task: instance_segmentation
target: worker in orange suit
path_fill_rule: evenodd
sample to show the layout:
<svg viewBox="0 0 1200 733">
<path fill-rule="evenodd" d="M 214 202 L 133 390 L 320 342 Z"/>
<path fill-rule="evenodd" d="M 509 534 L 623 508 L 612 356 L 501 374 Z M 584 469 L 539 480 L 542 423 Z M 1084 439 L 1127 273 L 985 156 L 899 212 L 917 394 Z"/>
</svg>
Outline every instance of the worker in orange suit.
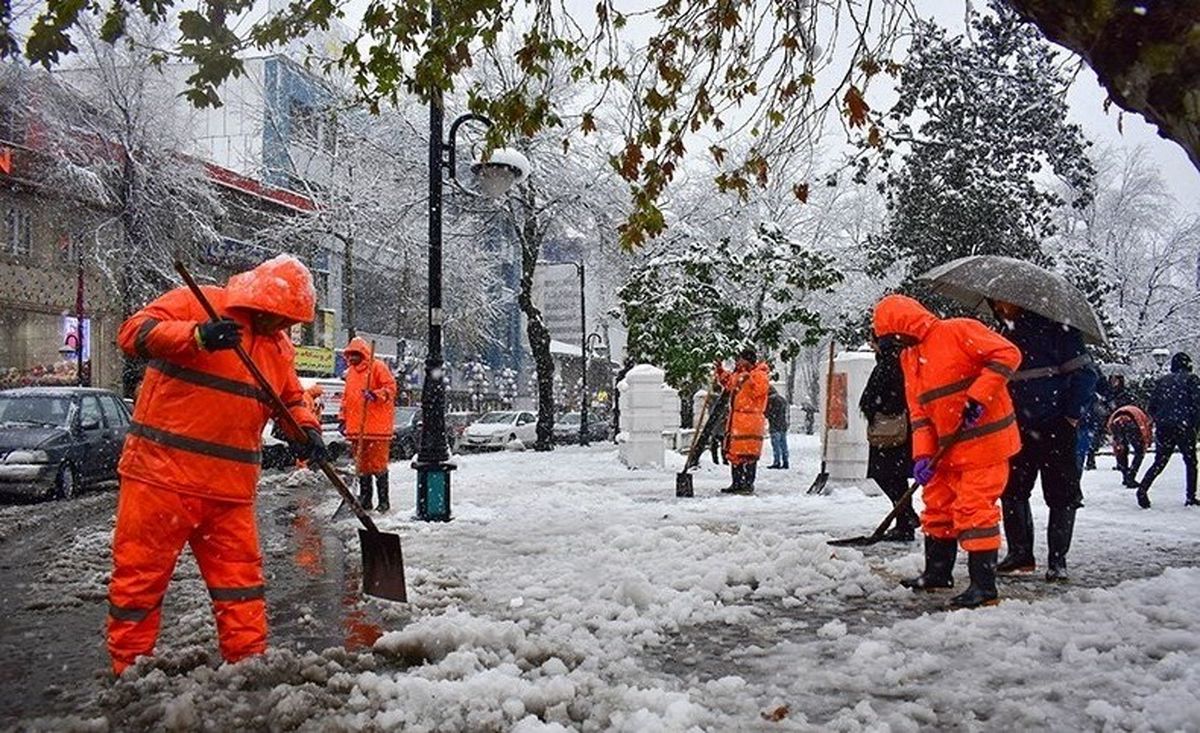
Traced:
<svg viewBox="0 0 1200 733">
<path fill-rule="evenodd" d="M 916 591 L 953 587 L 952 573 L 959 545 L 969 554 L 970 587 L 950 600 L 955 607 L 974 607 L 996 603 L 995 569 L 1001 541 L 999 500 L 1008 479 L 1010 458 L 1020 450 L 1020 439 L 1007 384 L 1022 361 L 1017 346 L 972 318 L 939 319 L 913 298 L 890 294 L 876 305 L 872 324 L 878 340 L 900 347 L 913 440 L 914 479 L 923 486 L 925 508 L 920 518 L 925 537 L 925 570 L 920 576 L 902 583 Z"/>
<path fill-rule="evenodd" d="M 304 434 L 285 433 L 296 454 L 320 463 L 326 456 L 316 417 L 303 405 L 302 392 L 293 366 L 294 350 L 286 330 L 293 324 L 313 320 L 315 296 L 309 271 L 297 259 L 282 255 L 230 278 L 226 286 L 202 289 L 222 320 L 210 321 L 202 305 L 186 287 L 169 291 L 130 317 L 121 327 L 117 341 L 125 354 L 149 360 L 119 466 L 120 489 L 113 541 L 113 570 L 109 588 L 107 642 L 115 674 L 119 675 L 140 656 L 152 654 L 160 625 L 162 601 L 182 547 L 189 544 L 211 595 L 222 657 L 231 663 L 266 650 L 264 580 L 254 507 L 263 429 L 273 414 L 273 405 L 232 349 L 240 344 L 282 398 Z"/>
<path fill-rule="evenodd" d="M 315 383 L 309 387 L 304 389 L 302 396 L 304 407 L 311 412 L 320 424 L 324 406 L 322 398 L 323 393 L 323 389 L 319 383 Z M 297 457 L 296 462 L 297 467 L 301 469 L 308 468 L 309 462 Z"/>
<path fill-rule="evenodd" d="M 732 471 L 732 485 L 722 493 L 753 494 L 757 463 L 761 455 L 766 425 L 765 411 L 770 387 L 769 366 L 764 362 L 758 362 L 755 350 L 747 347 L 738 354 L 733 372 L 726 370 L 720 361 L 715 364 L 715 378 L 722 388 L 730 394 L 730 405 L 726 422 L 724 450 Z"/>
<path fill-rule="evenodd" d="M 372 360 L 370 346 L 362 338 L 354 337 L 343 351 L 348 364 L 345 376 L 345 388 L 339 417 L 343 430 L 353 448 L 360 489 L 360 502 L 366 510 L 372 509 L 372 482 L 377 488 L 379 513 L 390 510 L 388 476 L 389 449 L 394 432 L 396 382 L 386 364 L 377 358 Z"/>
</svg>

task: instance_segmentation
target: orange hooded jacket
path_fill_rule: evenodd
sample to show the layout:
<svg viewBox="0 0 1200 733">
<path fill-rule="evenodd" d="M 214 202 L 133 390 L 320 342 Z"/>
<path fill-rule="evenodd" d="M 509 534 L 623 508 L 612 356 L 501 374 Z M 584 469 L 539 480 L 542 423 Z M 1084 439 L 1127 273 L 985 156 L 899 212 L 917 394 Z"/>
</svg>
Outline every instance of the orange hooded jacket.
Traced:
<svg viewBox="0 0 1200 733">
<path fill-rule="evenodd" d="M 233 350 L 206 351 L 199 346 L 194 335 L 197 325 L 209 319 L 202 306 L 185 286 L 166 293 L 130 317 L 119 330 L 118 342 L 125 354 L 149 359 L 119 466 L 120 475 L 187 494 L 235 502 L 252 502 L 259 475 L 263 429 L 274 408 Z M 309 272 L 297 259 L 281 255 L 249 271 L 231 277 L 225 288 L 205 286 L 203 292 L 219 314 L 243 324 L 242 345 L 302 427 L 320 427 L 316 418 L 303 406 L 302 393 L 293 365 L 294 349 L 285 331 L 270 335 L 256 335 L 250 325 L 251 310 L 279 315 L 299 323 L 313 320 L 315 297 Z"/>
<path fill-rule="evenodd" d="M 340 418 L 344 426 L 345 434 L 349 439 L 391 440 L 395 429 L 394 422 L 396 387 L 395 379 L 385 363 L 378 359 L 370 362 L 370 347 L 361 337 L 354 337 L 343 351 L 348 356 L 354 353 L 361 354 L 363 361 L 356 366 L 348 366 L 345 375 L 345 389 L 341 407 Z M 368 403 L 362 394 L 367 387 L 368 368 L 372 369 L 370 377 L 370 389 L 378 396 L 375 401 Z M 363 420 L 364 405 L 366 410 L 365 424 Z"/>
<path fill-rule="evenodd" d="M 732 391 L 732 402 L 726 426 L 726 456 L 733 463 L 758 460 L 761 455 L 766 424 L 765 411 L 770 385 L 769 368 L 765 362 L 760 362 L 747 370 L 737 369 L 731 372 L 719 368 L 715 377 L 724 389 Z"/>
<path fill-rule="evenodd" d="M 874 332 L 879 337 L 898 333 L 918 342 L 901 353 L 901 361 L 906 383 L 906 395 L 913 433 L 913 458 L 931 457 L 944 447 L 940 463 L 948 467 L 962 469 L 989 465 L 1006 460 L 1020 450 L 1020 438 L 1007 383 L 1020 364 L 1022 354 L 1014 344 L 976 320 L 961 318 L 941 320 L 914 299 L 900 295 L 888 295 L 878 303 L 874 312 Z M 983 406 L 984 411 L 977 425 L 957 435 L 968 398 Z"/>
</svg>

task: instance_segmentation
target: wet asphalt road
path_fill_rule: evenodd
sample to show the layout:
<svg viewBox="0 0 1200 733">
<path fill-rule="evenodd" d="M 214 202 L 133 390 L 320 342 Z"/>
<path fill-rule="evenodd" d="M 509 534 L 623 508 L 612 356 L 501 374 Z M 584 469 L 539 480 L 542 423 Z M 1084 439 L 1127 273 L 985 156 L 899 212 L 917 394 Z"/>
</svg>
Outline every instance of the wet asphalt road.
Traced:
<svg viewBox="0 0 1200 733">
<path fill-rule="evenodd" d="M 5 730 L 24 718 L 84 714 L 111 681 L 103 634 L 107 610 L 107 585 L 111 564 L 110 544 L 117 496 L 114 486 L 67 501 L 3 506 L 0 510 L 0 657 L 0 727 Z M 369 607 L 359 603 L 360 566 L 357 554 L 348 558 L 344 543 L 330 528 L 327 518 L 315 510 L 318 501 L 328 498 L 328 490 L 315 480 L 286 483 L 287 476 L 267 473 L 260 488 L 258 506 L 260 535 L 267 578 L 270 639 L 271 646 L 318 651 L 336 645 L 352 650 L 373 644 L 380 632 Z M 184 551 L 164 602 L 158 650 L 173 649 L 176 662 L 191 667 L 217 658 L 216 641 L 207 592 L 189 552 Z"/>
</svg>

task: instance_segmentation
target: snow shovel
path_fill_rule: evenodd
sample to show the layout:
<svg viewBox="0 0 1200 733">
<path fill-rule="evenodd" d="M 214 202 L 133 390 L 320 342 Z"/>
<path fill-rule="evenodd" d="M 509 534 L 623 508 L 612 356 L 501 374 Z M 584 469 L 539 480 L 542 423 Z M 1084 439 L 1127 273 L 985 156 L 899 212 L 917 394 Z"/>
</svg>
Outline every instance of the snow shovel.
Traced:
<svg viewBox="0 0 1200 733">
<path fill-rule="evenodd" d="M 830 415 L 832 403 L 833 374 L 835 350 L 835 342 L 831 340 L 829 348 L 826 387 L 826 400 L 824 418 L 824 426 L 821 467 L 818 475 L 807 491 L 807 494 L 825 494 L 829 478 L 827 467 L 827 462 L 830 427 Z"/>
<path fill-rule="evenodd" d="M 357 449 L 354 456 L 354 462 L 356 469 L 356 473 L 361 475 L 360 459 L 364 442 L 366 417 L 368 408 L 365 399 L 359 426 L 358 436 L 359 436 Z M 371 382 L 374 370 L 373 366 L 375 354 L 376 343 L 373 338 L 370 342 L 369 358 L 367 362 L 368 366 L 365 387 L 368 393 L 372 387 Z M 331 518 L 340 519 L 344 517 L 347 504 L 343 498 Z"/>
<path fill-rule="evenodd" d="M 702 434 L 711 432 L 708 428 L 708 410 L 714 391 L 715 383 L 709 389 L 704 400 L 697 423 L 698 428 L 694 433 L 683 471 L 677 472 L 675 488 L 677 498 L 687 498 L 694 497 L 693 477 L 690 471 L 698 464 L 700 451 L 697 447 L 705 445 L 699 440 Z"/>
<path fill-rule="evenodd" d="M 877 527 L 872 534 L 868 535 L 827 541 L 830 546 L 868 546 L 880 542 L 890 526 L 900 512 L 903 506 L 912 498 L 920 484 L 914 480 L 905 493 L 895 503 L 893 508 Z M 944 446 L 938 449 L 932 460 L 932 464 L 935 468 L 947 447 L 954 444 L 964 428 L 960 427 L 951 437 Z"/>
<path fill-rule="evenodd" d="M 368 595 L 406 603 L 407 597 L 400 537 L 396 534 L 381 532 L 328 461 L 321 461 L 319 467 L 364 526 L 359 532 L 363 563 L 363 592 Z M 307 441 L 306 435 L 277 393 L 239 343 L 234 351 L 271 402 L 278 419 L 282 419 L 293 434 L 298 434 L 303 441 Z M 221 319 L 181 261 L 175 261 L 175 268 L 213 321 Z"/>
</svg>

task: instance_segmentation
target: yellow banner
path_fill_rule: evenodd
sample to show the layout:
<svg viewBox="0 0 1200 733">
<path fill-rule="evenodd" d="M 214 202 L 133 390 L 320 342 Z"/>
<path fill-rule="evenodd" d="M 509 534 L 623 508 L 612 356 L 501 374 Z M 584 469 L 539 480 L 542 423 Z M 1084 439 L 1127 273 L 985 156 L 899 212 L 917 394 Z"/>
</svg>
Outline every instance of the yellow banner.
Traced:
<svg viewBox="0 0 1200 733">
<path fill-rule="evenodd" d="M 323 347 L 307 346 L 296 346 L 295 351 L 295 367 L 297 371 L 315 372 L 321 375 L 333 376 L 334 370 L 334 351 Z"/>
</svg>

